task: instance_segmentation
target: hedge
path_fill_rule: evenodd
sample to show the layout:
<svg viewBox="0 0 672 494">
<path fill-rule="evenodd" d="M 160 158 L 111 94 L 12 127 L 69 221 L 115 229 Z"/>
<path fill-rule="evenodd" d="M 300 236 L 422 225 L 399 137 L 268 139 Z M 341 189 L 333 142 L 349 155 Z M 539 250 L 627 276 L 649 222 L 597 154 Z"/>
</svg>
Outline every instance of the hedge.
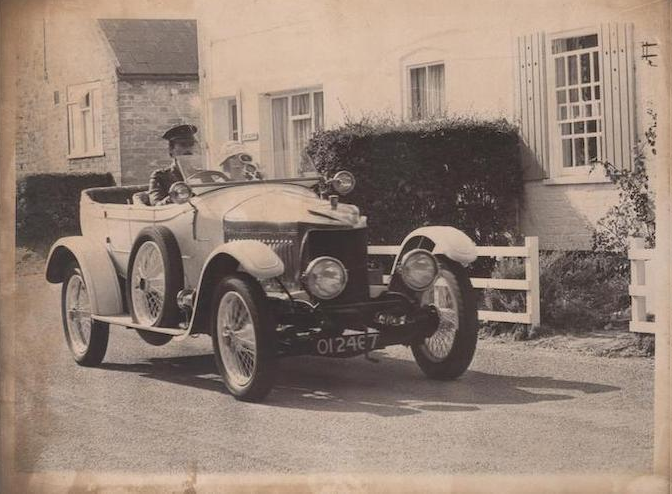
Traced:
<svg viewBox="0 0 672 494">
<path fill-rule="evenodd" d="M 355 174 L 357 187 L 345 200 L 358 206 L 369 219 L 369 238 L 372 243 L 397 244 L 413 229 L 425 225 L 451 225 L 463 230 L 480 245 L 508 245 L 509 232 L 515 231 L 515 209 L 523 188 L 518 135 L 516 127 L 504 120 L 486 121 L 453 118 L 418 124 L 379 123 L 367 121 L 346 124 L 338 128 L 317 132 L 309 142 L 306 153 L 318 171 L 330 175 L 339 170 L 349 170 Z"/>
<path fill-rule="evenodd" d="M 79 206 L 81 191 L 91 187 L 110 186 L 115 185 L 114 179 L 110 173 L 91 173 L 87 174 L 37 174 L 24 177 L 17 182 L 17 201 L 16 222 L 17 244 L 22 245 L 42 244 L 49 243 L 62 236 L 80 234 L 79 215 Z"/>
<path fill-rule="evenodd" d="M 628 317 L 624 315 L 630 308 L 630 299 L 628 294 L 629 276 L 629 260 L 621 255 L 602 252 L 578 251 L 541 251 L 540 256 L 540 303 L 542 331 L 583 333 L 597 330 L 627 328 Z M 524 292 L 518 292 L 484 289 L 482 309 L 499 311 L 524 312 L 526 305 Z M 521 259 L 504 258 L 498 261 L 492 273 L 492 278 L 521 279 L 525 277 L 525 267 Z M 490 332 L 522 329 L 507 323 L 489 323 Z"/>
</svg>

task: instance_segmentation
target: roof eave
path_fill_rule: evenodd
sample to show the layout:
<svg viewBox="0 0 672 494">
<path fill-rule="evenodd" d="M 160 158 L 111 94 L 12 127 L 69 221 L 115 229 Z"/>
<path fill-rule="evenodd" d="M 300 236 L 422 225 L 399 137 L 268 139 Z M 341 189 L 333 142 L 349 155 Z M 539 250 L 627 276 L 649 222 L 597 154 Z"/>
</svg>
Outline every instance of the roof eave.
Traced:
<svg viewBox="0 0 672 494">
<path fill-rule="evenodd" d="M 186 74 L 174 74 L 152 73 L 125 73 L 117 71 L 118 80 L 198 80 L 199 78 L 198 73 Z"/>
</svg>

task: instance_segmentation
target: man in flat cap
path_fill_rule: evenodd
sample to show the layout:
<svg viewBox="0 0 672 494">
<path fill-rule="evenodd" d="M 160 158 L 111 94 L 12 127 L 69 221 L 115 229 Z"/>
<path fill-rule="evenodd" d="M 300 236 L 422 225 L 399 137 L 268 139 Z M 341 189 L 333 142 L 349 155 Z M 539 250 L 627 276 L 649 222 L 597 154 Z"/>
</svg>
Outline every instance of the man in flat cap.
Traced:
<svg viewBox="0 0 672 494">
<path fill-rule="evenodd" d="M 169 167 L 156 170 L 151 173 L 148 193 L 151 205 L 162 205 L 172 203 L 169 193 L 170 188 L 173 183 L 184 180 L 177 162 L 177 157 L 184 155 L 192 155 L 196 144 L 195 134 L 197 133 L 197 126 L 186 124 L 188 125 L 179 125 L 170 129 L 161 137 L 169 142 L 169 153 L 172 159 L 172 163 Z"/>
</svg>

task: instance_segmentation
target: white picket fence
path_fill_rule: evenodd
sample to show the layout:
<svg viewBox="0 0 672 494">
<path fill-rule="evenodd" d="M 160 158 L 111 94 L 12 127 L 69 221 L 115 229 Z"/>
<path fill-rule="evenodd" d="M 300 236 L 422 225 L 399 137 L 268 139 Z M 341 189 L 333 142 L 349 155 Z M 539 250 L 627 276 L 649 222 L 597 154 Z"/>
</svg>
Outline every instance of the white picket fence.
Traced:
<svg viewBox="0 0 672 494">
<path fill-rule="evenodd" d="M 646 249 L 644 239 L 642 238 L 629 238 L 628 258 L 630 261 L 630 267 L 631 279 L 629 287 L 629 294 L 631 298 L 631 319 L 629 323 L 629 330 L 634 332 L 655 334 L 656 323 L 647 321 L 647 299 L 649 288 L 647 286 L 646 263 L 652 259 L 654 254 L 654 249 Z"/>
<path fill-rule="evenodd" d="M 523 258 L 525 265 L 525 279 L 470 278 L 474 288 L 482 289 L 513 290 L 526 292 L 526 312 L 522 313 L 512 312 L 478 310 L 479 320 L 528 324 L 535 326 L 540 325 L 539 258 L 538 237 L 526 237 L 524 246 L 477 246 L 477 256 L 482 257 L 510 257 Z M 401 246 L 378 245 L 369 247 L 367 252 L 371 255 L 385 255 L 394 256 L 399 253 Z M 389 275 L 384 277 L 384 281 L 388 283 Z"/>
</svg>

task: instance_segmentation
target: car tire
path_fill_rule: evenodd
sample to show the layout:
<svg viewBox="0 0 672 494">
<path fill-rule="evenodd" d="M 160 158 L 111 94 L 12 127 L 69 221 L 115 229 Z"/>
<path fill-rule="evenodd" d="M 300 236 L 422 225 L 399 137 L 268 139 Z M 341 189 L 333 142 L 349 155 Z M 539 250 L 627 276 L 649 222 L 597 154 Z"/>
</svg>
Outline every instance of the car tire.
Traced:
<svg viewBox="0 0 672 494">
<path fill-rule="evenodd" d="M 474 291 L 466 271 L 461 265 L 439 256 L 439 275 L 430 289 L 422 295 L 422 304 L 433 303 L 439 312 L 440 322 L 439 327 L 433 335 L 411 345 L 412 352 L 417 363 L 426 375 L 433 379 L 445 380 L 457 378 L 467 370 L 474 356 L 478 334 L 478 322 Z"/>
<path fill-rule="evenodd" d="M 212 339 L 216 364 L 228 391 L 237 399 L 242 401 L 257 402 L 263 400 L 270 391 L 274 382 L 277 361 L 276 354 L 275 320 L 267 298 L 260 284 L 253 277 L 239 273 L 222 279 L 216 286 L 213 292 L 210 309 L 210 332 Z"/>
<path fill-rule="evenodd" d="M 62 319 L 66 341 L 75 361 L 81 366 L 94 367 L 100 365 L 104 358 L 107 349 L 109 336 L 109 324 L 91 319 L 91 311 L 88 293 L 82 270 L 77 262 L 73 261 L 66 266 L 64 279 L 62 287 L 61 305 Z"/>
<path fill-rule="evenodd" d="M 184 285 L 184 274 L 180 249 L 175 238 L 168 228 L 161 226 L 144 228 L 138 235 L 130 255 L 126 280 L 126 296 L 131 315 L 134 323 L 167 328 L 175 328 L 179 326 L 182 315 L 177 303 L 177 295 Z M 138 334 L 148 343 L 155 345 L 163 345 L 173 338 L 169 335 L 138 330 Z"/>
</svg>

